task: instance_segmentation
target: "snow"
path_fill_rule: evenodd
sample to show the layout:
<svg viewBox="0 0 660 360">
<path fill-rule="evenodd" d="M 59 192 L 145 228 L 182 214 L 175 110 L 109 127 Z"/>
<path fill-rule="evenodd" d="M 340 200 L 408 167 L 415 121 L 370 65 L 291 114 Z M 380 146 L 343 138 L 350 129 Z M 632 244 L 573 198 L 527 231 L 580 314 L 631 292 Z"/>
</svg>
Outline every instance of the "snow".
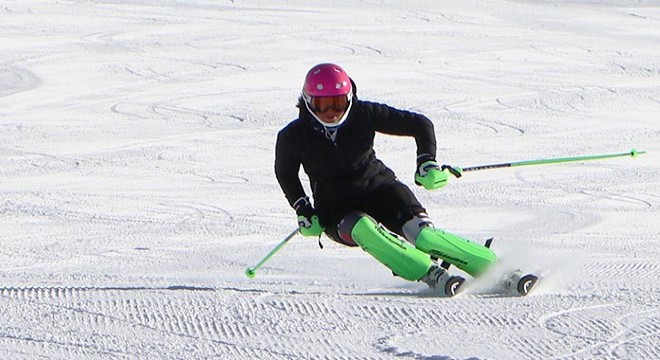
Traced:
<svg viewBox="0 0 660 360">
<path fill-rule="evenodd" d="M 657 218 L 660 201 L 660 1 L 345 1 L 306 1 L 110 0 L 74 1 L 32 0 L 0 2 L 0 341 L 1 359 L 660 359 L 660 223 Z M 328 61 L 342 65 L 357 82 L 359 97 L 422 113 L 434 120 L 441 162 L 463 167 L 544 158 L 627 152 L 634 147 L 648 153 L 638 157 L 471 172 L 432 193 L 413 185 L 414 141 L 408 138 L 377 137 L 376 152 L 420 198 L 437 226 L 478 241 L 494 236 L 493 247 L 507 262 L 547 274 L 536 292 L 525 298 L 504 296 L 477 289 L 452 299 L 436 297 L 422 284 L 403 281 L 359 249 L 343 248 L 327 239 L 295 237 L 249 279 L 243 274 L 294 229 L 295 219 L 272 173 L 276 132 L 297 116 L 295 105 L 305 72 L 314 64 Z"/>
</svg>

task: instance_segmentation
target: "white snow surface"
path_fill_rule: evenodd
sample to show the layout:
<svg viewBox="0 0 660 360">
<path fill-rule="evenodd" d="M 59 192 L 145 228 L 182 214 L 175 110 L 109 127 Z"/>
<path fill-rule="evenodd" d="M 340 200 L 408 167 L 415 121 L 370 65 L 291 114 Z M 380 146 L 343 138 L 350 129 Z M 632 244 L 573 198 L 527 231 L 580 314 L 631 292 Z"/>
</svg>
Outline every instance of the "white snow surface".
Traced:
<svg viewBox="0 0 660 360">
<path fill-rule="evenodd" d="M 660 358 L 660 1 L 363 1 L 57 0 L 0 1 L 0 359 L 656 359 Z M 244 274 L 296 227 L 296 220 L 272 173 L 276 132 L 297 116 L 296 102 L 306 70 L 321 61 L 341 64 L 357 83 L 359 97 L 426 114 L 434 122 L 440 162 L 463 167 L 533 159 L 627 152 L 634 147 L 648 152 L 642 156 L 471 172 L 433 193 L 414 186 L 415 144 L 414 139 L 377 135 L 376 153 L 417 194 L 437 226 L 479 242 L 494 236 L 493 249 L 509 264 L 546 275 L 536 292 L 525 298 L 496 294 L 479 287 L 451 299 L 439 297 L 420 283 L 403 281 L 359 248 L 345 248 L 327 239 L 295 237 L 249 279 Z"/>
</svg>

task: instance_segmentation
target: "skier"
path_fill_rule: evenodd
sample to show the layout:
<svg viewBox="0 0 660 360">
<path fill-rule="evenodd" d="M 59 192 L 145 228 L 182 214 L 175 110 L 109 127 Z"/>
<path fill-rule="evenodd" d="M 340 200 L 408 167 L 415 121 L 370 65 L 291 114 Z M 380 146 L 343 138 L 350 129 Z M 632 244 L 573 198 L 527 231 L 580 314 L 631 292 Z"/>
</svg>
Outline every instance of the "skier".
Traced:
<svg viewBox="0 0 660 360">
<path fill-rule="evenodd" d="M 360 247 L 390 269 L 396 275 L 411 281 L 420 281 L 447 296 L 453 296 L 465 279 L 459 276 L 452 276 L 432 259 L 437 258 L 452 264 L 473 276 L 483 273 L 496 261 L 496 256 L 489 248 L 434 227 L 424 208 L 408 187 L 397 179 L 394 173 L 376 157 L 373 147 L 375 133 L 414 137 L 417 149 L 416 184 L 430 190 L 444 187 L 451 176 L 461 177 L 460 169 L 445 165 L 440 166 L 436 160 L 436 141 L 433 123 L 423 115 L 393 108 L 388 105 L 358 100 L 355 83 L 339 65 L 324 63 L 312 67 L 306 75 L 301 95 L 298 100 L 299 116 L 278 133 L 276 145 L 275 174 L 289 204 L 295 209 L 301 235 L 319 238 L 323 232 L 331 239 L 343 245 Z M 313 195 L 313 205 L 305 192 L 298 174 L 301 164 L 308 177 Z"/>
</svg>

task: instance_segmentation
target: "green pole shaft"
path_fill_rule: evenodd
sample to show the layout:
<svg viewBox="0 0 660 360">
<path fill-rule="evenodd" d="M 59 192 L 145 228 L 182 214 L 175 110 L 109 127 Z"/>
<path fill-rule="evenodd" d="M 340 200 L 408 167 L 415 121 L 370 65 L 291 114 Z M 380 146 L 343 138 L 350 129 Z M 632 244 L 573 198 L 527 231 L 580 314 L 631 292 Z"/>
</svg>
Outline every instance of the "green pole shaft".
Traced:
<svg viewBox="0 0 660 360">
<path fill-rule="evenodd" d="M 611 158 L 628 156 L 635 157 L 646 153 L 646 151 L 638 151 L 632 148 L 631 151 L 624 153 L 593 155 L 571 157 L 555 158 L 548 159 L 530 160 L 515 162 L 495 164 L 484 165 L 462 168 L 463 172 L 486 170 L 498 168 L 512 167 L 547 164 L 583 161 L 604 159 Z"/>
<path fill-rule="evenodd" d="M 299 228 L 296 228 L 285 238 L 279 243 L 262 259 L 255 265 L 246 269 L 246 275 L 250 278 L 254 278 L 256 275 L 256 270 L 262 266 L 266 262 L 275 254 L 291 239 L 299 232 Z"/>
</svg>

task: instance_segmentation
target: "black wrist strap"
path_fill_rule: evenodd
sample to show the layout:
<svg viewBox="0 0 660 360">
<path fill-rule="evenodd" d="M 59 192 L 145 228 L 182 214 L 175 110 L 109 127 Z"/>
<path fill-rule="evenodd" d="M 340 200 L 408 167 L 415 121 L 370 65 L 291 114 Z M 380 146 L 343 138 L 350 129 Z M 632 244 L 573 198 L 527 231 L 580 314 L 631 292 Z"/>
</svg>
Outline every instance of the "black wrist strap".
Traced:
<svg viewBox="0 0 660 360">
<path fill-rule="evenodd" d="M 444 170 L 448 170 L 449 172 L 457 178 L 459 178 L 463 175 L 460 172 L 451 166 L 449 165 L 442 165 L 441 169 L 444 171 Z"/>
</svg>

